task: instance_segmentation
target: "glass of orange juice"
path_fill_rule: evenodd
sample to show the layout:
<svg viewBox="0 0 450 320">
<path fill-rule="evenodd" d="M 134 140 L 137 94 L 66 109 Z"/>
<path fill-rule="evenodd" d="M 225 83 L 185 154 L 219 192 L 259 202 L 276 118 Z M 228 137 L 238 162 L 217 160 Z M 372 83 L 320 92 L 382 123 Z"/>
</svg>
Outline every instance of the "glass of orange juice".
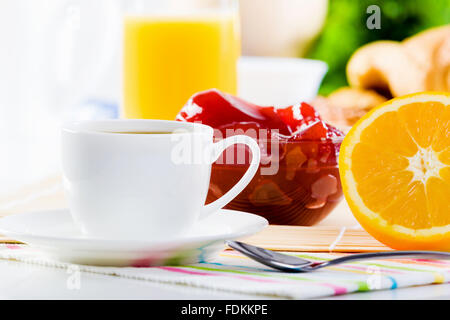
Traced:
<svg viewBox="0 0 450 320">
<path fill-rule="evenodd" d="M 126 118 L 136 118 L 174 120 L 177 114 L 190 97 L 197 92 L 214 88 L 233 94 L 237 94 L 237 61 L 240 54 L 240 35 L 238 5 L 237 0 L 132 0 L 133 6 L 129 9 L 124 21 L 123 111 L 122 116 Z"/>
</svg>

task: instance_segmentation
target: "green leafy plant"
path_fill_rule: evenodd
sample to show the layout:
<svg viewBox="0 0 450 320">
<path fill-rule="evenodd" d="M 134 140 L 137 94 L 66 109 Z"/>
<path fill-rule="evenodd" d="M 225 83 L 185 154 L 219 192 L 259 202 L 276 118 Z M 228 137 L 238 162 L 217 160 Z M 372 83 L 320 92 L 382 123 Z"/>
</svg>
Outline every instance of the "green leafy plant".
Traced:
<svg viewBox="0 0 450 320">
<path fill-rule="evenodd" d="M 378 40 L 395 40 L 400 41 L 428 28 L 450 23 L 450 0 L 330 0 L 328 17 L 322 33 L 312 46 L 307 55 L 308 58 L 323 60 L 328 63 L 330 69 L 324 80 L 319 94 L 327 95 L 338 88 L 347 85 L 345 70 L 347 62 L 355 50 L 366 43 Z M 367 29 L 366 22 L 370 14 L 365 12 L 370 5 L 378 5 L 381 10 L 381 29 Z"/>
</svg>

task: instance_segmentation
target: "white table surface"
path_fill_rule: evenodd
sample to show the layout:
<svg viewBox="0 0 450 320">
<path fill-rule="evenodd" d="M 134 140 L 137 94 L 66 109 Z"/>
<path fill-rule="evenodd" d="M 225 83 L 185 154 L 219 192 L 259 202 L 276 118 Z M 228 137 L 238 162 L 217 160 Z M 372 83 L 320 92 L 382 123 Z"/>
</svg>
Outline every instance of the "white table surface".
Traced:
<svg viewBox="0 0 450 320">
<path fill-rule="evenodd" d="M 68 283 L 70 275 L 66 270 L 47 267 L 6 260 L 0 260 L 0 299 L 138 299 L 175 299 L 179 300 L 202 299 L 217 299 L 221 300 L 230 299 L 262 299 L 262 296 L 248 295 L 175 285 L 163 284 L 96 274 L 80 273 L 79 289 L 69 289 Z M 327 298 L 330 299 L 450 299 L 450 284 L 434 285 L 383 291 L 359 293 Z M 346 208 L 345 201 L 336 210 L 337 214 L 332 214 L 320 224 L 323 225 L 339 225 L 350 226 L 358 224 Z"/>
<path fill-rule="evenodd" d="M 66 270 L 47 267 L 19 262 L 4 260 L 0 260 L 0 299 L 138 299 L 175 299 L 179 300 L 190 299 L 202 299 L 206 300 L 215 299 L 266 299 L 265 297 L 248 295 L 175 285 L 162 284 L 98 274 L 80 273 L 79 289 L 69 289 L 68 283 L 70 275 Z M 450 299 L 450 284 L 443 284 L 374 292 L 357 293 L 327 298 L 330 299 Z M 327 218 L 319 225 L 344 226 L 354 226 L 357 222 L 346 207 L 346 203 L 342 202 L 340 206 Z"/>
</svg>

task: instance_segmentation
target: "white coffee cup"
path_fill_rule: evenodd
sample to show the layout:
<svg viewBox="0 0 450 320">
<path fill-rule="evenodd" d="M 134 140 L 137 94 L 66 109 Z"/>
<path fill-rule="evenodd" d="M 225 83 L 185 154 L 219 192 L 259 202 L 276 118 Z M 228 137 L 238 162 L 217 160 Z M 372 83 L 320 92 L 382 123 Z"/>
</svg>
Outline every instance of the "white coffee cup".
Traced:
<svg viewBox="0 0 450 320">
<path fill-rule="evenodd" d="M 176 238 L 187 232 L 198 220 L 216 212 L 227 204 L 245 188 L 254 176 L 259 166 L 260 152 L 258 145 L 251 137 L 240 135 L 227 138 L 218 143 L 213 143 L 213 129 L 205 125 L 172 121 L 152 120 L 104 120 L 66 123 L 62 129 L 62 163 L 65 189 L 72 217 L 86 235 L 99 238 L 130 240 L 152 240 Z M 252 161 L 247 171 L 238 183 L 219 199 L 212 203 L 205 205 L 209 184 L 212 164 L 226 148 L 235 144 L 246 144 L 252 152 Z"/>
</svg>

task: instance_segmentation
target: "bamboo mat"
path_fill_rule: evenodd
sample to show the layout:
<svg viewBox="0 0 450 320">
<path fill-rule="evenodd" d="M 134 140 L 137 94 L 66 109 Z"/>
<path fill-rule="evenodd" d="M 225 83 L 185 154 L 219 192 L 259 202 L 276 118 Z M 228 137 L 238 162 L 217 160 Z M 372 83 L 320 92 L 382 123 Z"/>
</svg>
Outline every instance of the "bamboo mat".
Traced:
<svg viewBox="0 0 450 320">
<path fill-rule="evenodd" d="M 8 238 L 3 236 L 0 236 L 0 243 L 5 244 L 14 244 L 21 243 L 13 239 Z"/>
<path fill-rule="evenodd" d="M 280 226 L 271 225 L 259 233 L 243 240 L 255 245 L 275 250 L 286 251 L 331 252 L 363 252 L 384 251 L 389 249 L 374 239 L 359 226 L 353 217 L 344 200 L 324 221 L 317 226 L 312 227 Z M 63 208 L 68 207 L 64 198 L 61 178 L 56 176 L 23 188 L 7 195 L 0 196 L 0 217 L 23 212 Z M 12 243 L 16 241 L 0 236 L 0 243 Z"/>
<path fill-rule="evenodd" d="M 278 251 L 287 251 L 324 252 L 374 252 L 392 250 L 376 240 L 361 228 L 349 227 L 318 226 L 312 227 L 284 226 L 272 225 L 261 232 L 253 236 L 241 240 L 243 241 L 258 246 Z"/>
</svg>

